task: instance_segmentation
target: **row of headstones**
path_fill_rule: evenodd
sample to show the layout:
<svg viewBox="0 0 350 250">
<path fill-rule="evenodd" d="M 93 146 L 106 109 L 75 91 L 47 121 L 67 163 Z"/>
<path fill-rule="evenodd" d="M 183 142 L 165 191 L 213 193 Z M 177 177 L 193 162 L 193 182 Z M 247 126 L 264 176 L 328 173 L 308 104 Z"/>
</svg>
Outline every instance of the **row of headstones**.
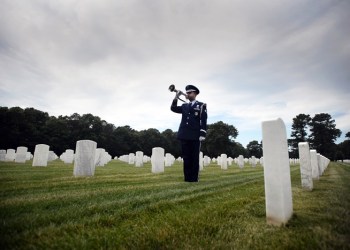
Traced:
<svg viewBox="0 0 350 250">
<path fill-rule="evenodd" d="M 232 166 L 233 162 L 240 168 L 242 169 L 244 167 L 245 163 L 249 163 L 252 167 L 256 167 L 258 163 L 259 164 L 262 166 L 263 166 L 263 157 L 259 158 L 257 158 L 254 156 L 253 156 L 249 158 L 244 158 L 243 155 L 239 155 L 239 157 L 232 159 L 234 158 L 229 157 L 228 158 L 226 154 L 222 154 L 216 158 L 213 158 L 213 162 L 217 163 L 223 170 L 227 170 L 229 166 Z M 289 159 L 291 165 L 294 165 L 299 163 L 299 159 L 298 159 L 293 158 Z"/>
<path fill-rule="evenodd" d="M 162 154 L 166 151 L 162 148 L 160 147 L 156 147 L 152 149 L 152 156 L 150 157 L 145 155 L 144 156 L 142 151 L 137 151 L 136 154 L 132 153 L 118 157 L 116 156 L 114 159 L 120 160 L 127 163 L 131 165 L 135 165 L 137 167 L 142 167 L 144 163 L 151 161 L 152 167 L 153 165 L 152 172 L 155 173 L 164 172 L 164 167 L 170 167 L 174 164 L 176 160 L 180 162 L 184 161 L 181 157 L 175 158 L 172 154 L 168 153 Z M 202 171 L 204 166 L 208 166 L 210 164 L 211 160 L 208 156 L 203 156 L 203 152 L 200 152 L 200 171 L 201 169 Z M 157 160 L 152 161 L 152 158 Z M 163 161 L 163 164 L 159 163 Z"/>
<path fill-rule="evenodd" d="M 17 148 L 17 151 L 13 149 L 4 150 L 0 150 L 0 161 L 7 161 L 9 162 L 14 161 L 17 163 L 24 163 L 28 160 L 33 159 L 32 166 L 47 166 L 48 162 L 58 159 L 58 157 L 54 152 L 49 150 L 49 145 L 43 144 L 39 144 L 35 146 L 34 156 L 29 152 L 27 152 L 28 148 L 22 146 Z M 103 166 L 109 162 L 112 157 L 102 148 L 97 148 L 95 154 L 95 166 Z M 68 149 L 59 157 L 65 163 L 73 163 L 75 157 L 74 150 Z"/>
<path fill-rule="evenodd" d="M 156 147 L 152 149 L 152 156 L 150 157 L 146 155 L 144 155 L 142 151 L 137 151 L 136 154 L 132 153 L 118 157 L 116 156 L 114 159 L 120 160 L 127 163 L 131 165 L 135 165 L 137 167 L 142 167 L 144 163 L 150 162 L 150 160 L 152 164 L 157 164 L 154 162 L 158 162 L 159 157 L 159 161 L 163 160 L 163 165 L 162 170 L 158 165 L 153 168 L 152 172 L 156 173 L 163 172 L 164 172 L 164 167 L 171 167 L 175 162 L 175 160 L 182 161 L 182 158 L 180 157 L 176 159 L 173 155 L 169 153 L 165 153 L 164 149 L 160 147 Z M 158 160 L 152 162 L 152 157 Z M 157 154 L 161 154 L 164 153 L 163 156 Z"/>
<path fill-rule="evenodd" d="M 290 170 L 290 162 L 288 154 L 288 148 L 286 128 L 283 120 L 279 118 L 276 120 L 266 121 L 262 122 L 264 169 L 264 183 L 265 191 L 266 213 L 267 223 L 274 225 L 282 225 L 287 223 L 292 216 L 293 212 L 292 192 Z M 299 157 L 302 181 L 302 186 L 310 190 L 310 180 L 312 181 L 313 173 L 315 178 L 318 178 L 324 171 L 327 167 L 330 161 L 325 157 L 317 154 L 315 150 L 310 150 L 307 143 L 299 143 Z"/>
<path fill-rule="evenodd" d="M 339 160 L 336 162 L 340 162 L 350 164 L 350 160 L 349 159 L 345 159 L 343 160 Z"/>
<path fill-rule="evenodd" d="M 119 157 L 114 157 L 114 159 L 122 161 L 127 163 L 131 165 L 135 165 L 137 167 L 142 167 L 144 163 L 146 163 L 150 161 L 150 157 L 146 155 L 141 151 L 137 151 L 136 154 L 132 153 L 131 153 L 127 155 L 123 155 Z"/>
<path fill-rule="evenodd" d="M 13 161 L 17 163 L 24 163 L 29 160 L 33 159 L 33 166 L 42 166 L 42 165 L 46 166 L 48 161 L 52 161 L 58 158 L 58 156 L 52 151 L 48 151 L 47 156 L 47 160 L 43 161 L 44 157 L 38 155 L 47 150 L 49 148 L 45 146 L 40 146 L 45 144 L 38 144 L 35 149 L 34 156 L 36 151 L 37 153 L 37 157 L 35 157 L 30 153 L 32 152 L 28 152 L 28 148 L 23 146 L 17 147 L 17 150 L 12 149 L 4 150 L 0 150 L 0 161 L 13 162 Z M 47 162 L 45 163 L 41 163 L 43 162 Z"/>
<path fill-rule="evenodd" d="M 253 156 L 250 158 L 244 158 L 243 155 L 239 155 L 239 157 L 233 159 L 232 157 L 227 157 L 227 155 L 226 154 L 222 154 L 216 158 L 213 158 L 213 162 L 220 166 L 222 170 L 227 170 L 230 165 L 231 167 L 233 163 L 234 163 L 240 167 L 238 168 L 243 168 L 245 163 L 249 163 L 252 167 L 256 167 L 257 164 L 263 165 L 263 158 L 261 158 L 259 159 L 254 156 Z"/>
<path fill-rule="evenodd" d="M 299 145 L 298 146 L 300 161 L 300 168 L 301 176 L 302 188 L 309 190 L 313 190 L 313 179 L 319 179 L 319 178 L 323 173 L 327 167 L 330 161 L 329 159 L 320 154 L 315 150 L 310 150 L 309 145 L 307 142 L 301 142 L 297 144 Z"/>
<path fill-rule="evenodd" d="M 104 166 L 109 162 L 110 162 L 112 158 L 111 155 L 102 148 L 96 148 L 95 155 L 95 166 L 99 167 L 100 166 Z M 66 163 L 69 164 L 73 163 L 75 158 L 74 150 L 70 149 L 68 149 L 63 153 L 61 154 L 60 159 Z"/>
<path fill-rule="evenodd" d="M 27 147 L 19 146 L 21 147 L 17 147 L 17 150 L 14 149 L 0 150 L 0 161 L 4 161 L 9 162 L 15 161 L 17 163 L 26 163 L 24 162 L 33 158 L 33 155 L 29 152 Z"/>
</svg>

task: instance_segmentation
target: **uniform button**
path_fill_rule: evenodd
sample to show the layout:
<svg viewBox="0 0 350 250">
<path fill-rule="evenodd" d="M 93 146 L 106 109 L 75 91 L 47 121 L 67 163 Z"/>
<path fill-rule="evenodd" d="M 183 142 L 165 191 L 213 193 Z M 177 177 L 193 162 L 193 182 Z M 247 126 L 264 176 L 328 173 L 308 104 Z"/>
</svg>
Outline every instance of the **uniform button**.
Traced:
<svg viewBox="0 0 350 250">
<path fill-rule="evenodd" d="M 189 119 L 189 117 L 186 118 Z"/>
<path fill-rule="evenodd" d="M 186 124 L 188 125 L 188 121 Z"/>
</svg>

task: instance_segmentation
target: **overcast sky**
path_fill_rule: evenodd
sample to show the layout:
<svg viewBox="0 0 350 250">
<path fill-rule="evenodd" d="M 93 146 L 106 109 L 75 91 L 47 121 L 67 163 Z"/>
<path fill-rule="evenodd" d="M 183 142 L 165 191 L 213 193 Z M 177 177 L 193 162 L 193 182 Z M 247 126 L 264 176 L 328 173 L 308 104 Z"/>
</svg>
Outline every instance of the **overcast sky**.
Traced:
<svg viewBox="0 0 350 250">
<path fill-rule="evenodd" d="M 0 0 L 0 106 L 33 107 L 55 116 L 90 113 L 118 126 L 128 125 L 137 130 L 155 128 L 162 132 L 168 128 L 177 131 L 181 116 L 171 112 L 169 107 L 175 94 L 168 91 L 169 84 L 173 84 L 181 91 L 190 83 L 201 89 L 197 99 L 208 104 L 208 124 L 222 121 L 238 128 L 239 134 L 236 140 L 246 146 L 251 140 L 262 140 L 261 121 L 282 118 L 286 124 L 288 137 L 290 137 L 292 118 L 301 113 L 308 114 L 329 113 L 343 134 L 337 142 L 344 141 L 344 134 L 350 130 L 350 1 L 324 0 L 249 0 L 245 1 L 223 0 L 51 0 Z"/>
</svg>

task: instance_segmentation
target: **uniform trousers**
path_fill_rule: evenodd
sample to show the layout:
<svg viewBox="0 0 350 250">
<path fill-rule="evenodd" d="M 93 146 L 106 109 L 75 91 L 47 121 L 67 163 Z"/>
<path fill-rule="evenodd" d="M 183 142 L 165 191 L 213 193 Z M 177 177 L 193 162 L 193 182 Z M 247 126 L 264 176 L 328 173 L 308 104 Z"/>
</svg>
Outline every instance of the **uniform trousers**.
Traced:
<svg viewBox="0 0 350 250">
<path fill-rule="evenodd" d="M 199 168 L 199 159 L 200 145 L 200 141 L 198 140 L 181 140 L 183 162 L 184 180 L 187 182 L 198 182 Z"/>
</svg>

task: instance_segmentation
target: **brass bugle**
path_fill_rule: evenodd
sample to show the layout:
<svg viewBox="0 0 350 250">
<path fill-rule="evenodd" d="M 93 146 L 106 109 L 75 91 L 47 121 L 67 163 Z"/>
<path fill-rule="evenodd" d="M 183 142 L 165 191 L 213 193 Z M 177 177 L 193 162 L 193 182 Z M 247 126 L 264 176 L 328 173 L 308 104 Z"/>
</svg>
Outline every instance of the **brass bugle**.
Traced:
<svg viewBox="0 0 350 250">
<path fill-rule="evenodd" d="M 175 88 L 175 84 L 174 86 L 173 84 L 169 86 L 169 91 L 172 92 L 176 92 L 178 95 L 178 97 L 177 98 L 182 101 L 185 102 L 187 101 L 182 100 L 179 96 L 180 95 L 184 95 L 187 99 L 187 95 L 183 92 L 180 90 L 176 90 Z"/>
</svg>

